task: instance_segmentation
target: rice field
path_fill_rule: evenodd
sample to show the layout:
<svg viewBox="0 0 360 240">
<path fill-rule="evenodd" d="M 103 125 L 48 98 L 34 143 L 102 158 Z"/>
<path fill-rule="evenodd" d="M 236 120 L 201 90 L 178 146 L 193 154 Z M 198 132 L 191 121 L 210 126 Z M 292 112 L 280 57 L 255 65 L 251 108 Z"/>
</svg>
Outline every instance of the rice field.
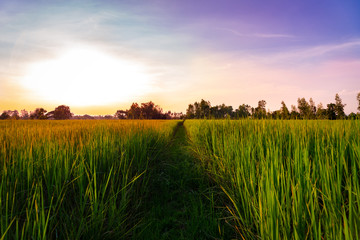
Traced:
<svg viewBox="0 0 360 240">
<path fill-rule="evenodd" d="M 154 120 L 80 120 L 58 121 L 0 121 L 0 240 L 7 239 L 169 239 L 176 235 L 180 239 L 314 239 L 360 239 L 360 121 L 294 120 L 186 120 L 183 127 L 180 121 Z"/>
<path fill-rule="evenodd" d="M 224 204 L 232 218 L 232 223 L 238 234 L 238 238 L 247 239 L 360 239 L 360 121 L 313 121 L 249 120 L 232 121 L 228 120 L 213 120 L 195 121 L 191 120 L 184 122 L 193 148 L 197 154 L 207 172 L 224 193 Z"/>
<path fill-rule="evenodd" d="M 0 239 L 113 239 L 126 238 L 141 219 L 139 212 L 142 200 L 147 193 L 147 186 L 149 178 L 148 169 L 160 148 L 164 147 L 171 137 L 177 122 L 173 121 L 76 121 L 0 121 L 0 228 L 1 232 Z"/>
</svg>

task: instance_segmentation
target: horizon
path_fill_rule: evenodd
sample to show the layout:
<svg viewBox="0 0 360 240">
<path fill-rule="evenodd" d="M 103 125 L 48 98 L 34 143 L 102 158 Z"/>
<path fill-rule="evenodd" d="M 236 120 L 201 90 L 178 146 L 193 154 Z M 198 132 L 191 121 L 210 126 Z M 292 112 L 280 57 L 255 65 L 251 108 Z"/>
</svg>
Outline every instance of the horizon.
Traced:
<svg viewBox="0 0 360 240">
<path fill-rule="evenodd" d="M 360 3 L 354 0 L 342 1 L 319 1 L 315 3 L 309 0 L 294 3 L 281 0 L 273 0 L 266 3 L 247 2 L 231 0 L 222 2 L 214 1 L 170 1 L 160 0 L 130 2 L 124 1 L 90 1 L 85 3 L 80 1 L 47 3 L 40 1 L 15 1 L 5 0 L 0 3 L 0 36 L 0 110 L 33 110 L 39 107 L 49 110 L 63 104 L 71 107 L 71 111 L 77 115 L 110 115 L 121 109 L 128 109 L 133 102 L 139 103 L 152 101 L 166 111 L 185 113 L 187 106 L 202 99 L 210 101 L 212 105 L 226 104 L 236 108 L 243 103 L 256 107 L 259 100 L 267 100 L 266 109 L 273 111 L 280 109 L 282 100 L 289 107 L 297 104 L 297 98 L 313 99 L 316 105 L 320 103 L 324 105 L 334 102 L 335 94 L 339 94 L 345 104 L 345 113 L 357 112 L 356 96 L 360 88 Z"/>
</svg>

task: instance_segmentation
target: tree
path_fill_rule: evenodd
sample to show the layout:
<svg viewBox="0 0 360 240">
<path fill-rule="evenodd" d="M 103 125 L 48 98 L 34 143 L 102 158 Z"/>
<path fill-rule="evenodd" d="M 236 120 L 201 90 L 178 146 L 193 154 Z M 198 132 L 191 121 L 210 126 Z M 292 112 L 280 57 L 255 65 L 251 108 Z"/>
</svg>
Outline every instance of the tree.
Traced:
<svg viewBox="0 0 360 240">
<path fill-rule="evenodd" d="M 217 106 L 214 108 L 212 108 L 210 102 L 203 99 L 202 98 L 200 102 L 196 102 L 192 105 L 193 104 L 189 104 L 187 111 L 187 118 L 194 118 L 198 119 L 203 118 L 209 118 L 210 116 L 217 117 L 218 111 Z"/>
<path fill-rule="evenodd" d="M 219 110 L 219 106 L 217 105 L 215 106 L 210 107 L 210 116 L 213 118 L 217 119 L 221 118 L 221 116 Z"/>
<path fill-rule="evenodd" d="M 117 110 L 117 113 L 116 111 L 115 116 L 119 119 L 126 119 L 127 113 L 127 111 L 121 110 Z"/>
<path fill-rule="evenodd" d="M 274 119 L 286 119 L 288 118 L 283 118 L 281 110 L 275 110 L 277 111 L 273 111 L 271 114 L 271 118 Z"/>
<path fill-rule="evenodd" d="M 360 110 L 360 91 L 357 95 L 358 106 L 357 110 L 358 109 L 359 112 Z"/>
<path fill-rule="evenodd" d="M 241 118 L 246 118 L 250 116 L 251 114 L 251 106 L 246 104 L 243 104 L 239 106 L 235 113 L 236 115 L 236 117 Z"/>
<path fill-rule="evenodd" d="M 140 119 L 141 115 L 141 109 L 137 103 L 132 103 L 132 104 L 129 110 L 127 110 L 127 118 L 130 119 Z"/>
<path fill-rule="evenodd" d="M 327 117 L 327 113 L 326 109 L 323 108 L 323 104 L 321 103 L 319 104 L 318 104 L 316 112 L 316 118 L 319 119 L 326 119 Z"/>
<path fill-rule="evenodd" d="M 291 109 L 290 118 L 293 119 L 299 119 L 300 117 L 300 115 L 295 105 L 291 105 Z"/>
<path fill-rule="evenodd" d="M 353 120 L 354 120 L 358 117 L 357 116 L 354 112 L 352 112 L 348 115 L 348 119 Z"/>
<path fill-rule="evenodd" d="M 73 115 L 70 110 L 70 107 L 63 105 L 61 105 L 56 108 L 55 109 L 53 113 L 53 117 L 58 120 L 61 120 L 70 119 L 72 116 Z"/>
<path fill-rule="evenodd" d="M 335 98 L 335 108 L 336 118 L 339 119 L 344 119 L 345 117 L 344 106 L 345 108 L 346 104 L 342 104 L 342 99 L 340 98 L 338 93 L 336 93 Z"/>
<path fill-rule="evenodd" d="M 10 117 L 9 113 L 7 112 L 9 111 L 2 111 L 4 112 L 0 115 L 0 119 L 3 120 L 11 118 Z"/>
<path fill-rule="evenodd" d="M 309 118 L 311 119 L 315 119 L 316 117 L 316 108 L 315 103 L 312 98 L 309 99 L 310 111 Z"/>
<path fill-rule="evenodd" d="M 311 114 L 311 109 L 309 104 L 306 100 L 305 98 L 298 98 L 297 103 L 298 101 L 298 106 L 300 117 L 303 119 L 309 119 Z"/>
<path fill-rule="evenodd" d="M 327 108 L 326 112 L 328 117 L 328 119 L 333 120 L 335 120 L 337 116 L 336 115 L 336 105 L 333 103 L 329 103 L 331 104 L 327 104 Z"/>
<path fill-rule="evenodd" d="M 255 117 L 260 119 L 261 118 L 265 118 L 266 116 L 266 110 L 265 105 L 266 107 L 266 101 L 264 100 L 260 100 L 258 103 L 258 107 L 255 108 Z"/>
<path fill-rule="evenodd" d="M 191 119 L 193 119 L 195 116 L 195 110 L 194 105 L 190 104 L 189 104 L 187 109 L 186 112 L 186 118 Z"/>
<path fill-rule="evenodd" d="M 217 116 L 218 115 L 221 118 L 225 118 L 232 117 L 233 113 L 233 107 L 231 106 L 226 106 L 225 104 L 221 104 L 223 105 L 217 106 L 218 112 Z"/>
<path fill-rule="evenodd" d="M 201 99 L 200 104 L 200 118 L 209 118 L 210 116 L 210 109 L 211 105 L 209 101 L 205 101 L 204 99 Z"/>
<path fill-rule="evenodd" d="M 29 119 L 30 116 L 29 115 L 28 110 L 27 112 L 24 108 L 22 111 L 21 109 L 21 115 L 20 113 L 21 119 Z"/>
<path fill-rule="evenodd" d="M 148 119 L 153 119 L 153 117 L 155 114 L 155 104 L 151 101 L 147 103 L 141 103 L 141 113 L 143 117 L 143 118 Z"/>
<path fill-rule="evenodd" d="M 284 119 L 289 119 L 290 116 L 289 111 L 284 101 L 282 101 L 281 104 L 282 106 L 280 110 L 281 118 Z"/>
<path fill-rule="evenodd" d="M 197 102 L 195 102 L 194 105 L 195 114 L 195 118 L 198 119 L 201 117 L 201 113 L 200 104 Z"/>
<path fill-rule="evenodd" d="M 163 110 L 157 105 L 156 105 L 151 101 L 146 103 L 141 103 L 141 114 L 143 118 L 148 119 L 162 119 L 166 117 L 162 112 Z"/>
<path fill-rule="evenodd" d="M 10 113 L 11 119 L 19 120 L 18 119 L 20 118 L 19 113 L 17 110 L 12 110 L 14 111 L 9 111 Z"/>
<path fill-rule="evenodd" d="M 43 108 L 36 108 L 35 111 L 30 114 L 30 118 L 33 119 L 38 119 L 42 120 L 47 119 L 47 116 L 45 114 L 47 111 Z"/>
</svg>

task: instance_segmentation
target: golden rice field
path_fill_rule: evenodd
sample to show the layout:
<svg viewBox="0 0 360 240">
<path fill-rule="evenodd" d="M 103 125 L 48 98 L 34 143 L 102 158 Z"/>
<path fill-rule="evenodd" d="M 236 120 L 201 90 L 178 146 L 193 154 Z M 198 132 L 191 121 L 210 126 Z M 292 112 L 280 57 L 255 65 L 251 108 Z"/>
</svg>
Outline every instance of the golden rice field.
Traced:
<svg viewBox="0 0 360 240">
<path fill-rule="evenodd" d="M 105 239 L 116 239 L 127 236 L 132 227 L 136 225 L 140 218 L 137 211 L 145 194 L 149 177 L 147 170 L 158 148 L 168 142 L 171 137 L 177 121 L 75 121 L 0 121 L 0 228 L 1 232 L 0 239 Z"/>
</svg>

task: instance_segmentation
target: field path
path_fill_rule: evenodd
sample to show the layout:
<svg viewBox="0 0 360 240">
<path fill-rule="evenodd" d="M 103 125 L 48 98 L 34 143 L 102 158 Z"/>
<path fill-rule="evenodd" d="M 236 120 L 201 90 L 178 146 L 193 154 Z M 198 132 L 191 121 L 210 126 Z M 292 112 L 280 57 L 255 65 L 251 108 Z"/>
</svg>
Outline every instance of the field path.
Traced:
<svg viewBox="0 0 360 240">
<path fill-rule="evenodd" d="M 219 227 L 219 222 L 213 207 L 212 200 L 211 187 L 207 177 L 196 164 L 196 161 L 189 148 L 186 134 L 186 130 L 181 122 L 177 127 L 172 141 L 166 148 L 157 161 L 157 165 L 152 175 L 152 181 L 150 184 L 151 196 L 146 204 L 148 213 L 145 217 L 143 223 L 142 232 L 135 234 L 135 239 L 222 239 L 221 235 L 223 231 L 222 227 Z"/>
</svg>

